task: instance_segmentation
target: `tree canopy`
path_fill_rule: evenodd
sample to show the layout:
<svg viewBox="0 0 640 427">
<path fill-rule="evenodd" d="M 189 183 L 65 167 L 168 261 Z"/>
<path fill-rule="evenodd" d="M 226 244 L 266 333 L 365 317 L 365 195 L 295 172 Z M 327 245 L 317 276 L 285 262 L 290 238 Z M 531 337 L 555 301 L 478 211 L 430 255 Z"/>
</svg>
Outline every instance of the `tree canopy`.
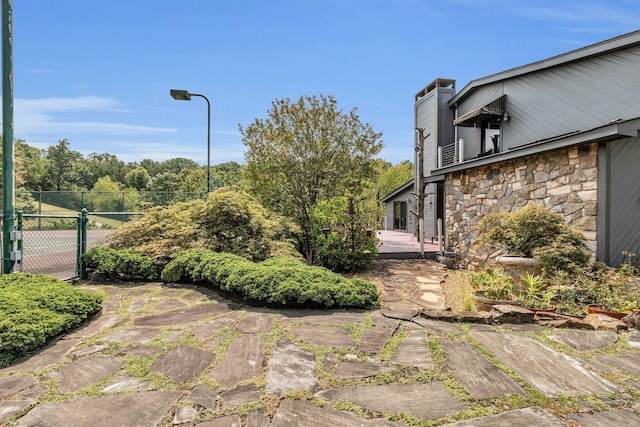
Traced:
<svg viewBox="0 0 640 427">
<path fill-rule="evenodd" d="M 245 158 L 247 165 L 246 175 L 252 192 L 268 207 L 297 220 L 304 233 L 304 244 L 308 262 L 312 261 L 310 210 L 321 200 L 341 195 L 360 194 L 368 181 L 375 178 L 375 163 L 373 158 L 383 147 L 381 133 L 375 132 L 370 125 L 361 122 L 355 108 L 348 113 L 340 111 L 333 96 L 313 96 L 303 95 L 296 102 L 286 98 L 273 101 L 267 119 L 257 119 L 245 128 L 239 127 L 246 147 Z"/>
</svg>

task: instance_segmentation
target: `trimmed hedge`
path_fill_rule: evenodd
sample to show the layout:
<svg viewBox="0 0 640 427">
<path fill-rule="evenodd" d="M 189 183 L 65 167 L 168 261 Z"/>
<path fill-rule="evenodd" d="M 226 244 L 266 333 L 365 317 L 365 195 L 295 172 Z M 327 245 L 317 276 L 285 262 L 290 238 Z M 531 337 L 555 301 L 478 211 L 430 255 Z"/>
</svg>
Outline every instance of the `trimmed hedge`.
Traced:
<svg viewBox="0 0 640 427">
<path fill-rule="evenodd" d="M 244 299 L 287 306 L 316 305 L 327 307 L 362 307 L 377 304 L 378 297 L 376 286 L 359 278 L 348 279 L 325 268 L 309 266 L 294 259 L 275 257 L 256 263 L 239 256 L 227 253 L 219 253 L 201 249 L 192 249 L 181 252 L 166 266 L 161 275 L 162 280 L 168 282 L 184 281 L 203 282 L 218 287 L 222 290 L 238 294 Z"/>
<path fill-rule="evenodd" d="M 60 280 L 47 276 L 22 273 L 13 273 L 0 276 L 0 367 L 5 367 L 22 357 L 44 346 L 49 339 L 79 324 L 101 310 L 102 296 L 94 293 L 76 288 Z"/>
<path fill-rule="evenodd" d="M 150 257 L 128 249 L 117 250 L 107 247 L 97 247 L 89 250 L 83 257 L 86 268 L 97 270 L 111 277 L 116 277 L 121 275 L 137 277 L 148 280 L 155 280 L 160 277 L 159 270 Z"/>
</svg>

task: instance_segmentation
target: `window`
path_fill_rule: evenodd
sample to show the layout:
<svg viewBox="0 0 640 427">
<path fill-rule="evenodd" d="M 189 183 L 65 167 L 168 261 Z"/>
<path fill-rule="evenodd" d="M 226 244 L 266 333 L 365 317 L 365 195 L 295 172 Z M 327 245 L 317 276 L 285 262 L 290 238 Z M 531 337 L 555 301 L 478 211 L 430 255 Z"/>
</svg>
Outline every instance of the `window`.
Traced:
<svg viewBox="0 0 640 427">
<path fill-rule="evenodd" d="M 400 201 L 394 201 L 394 224 L 393 228 L 399 230 L 407 230 L 407 203 Z"/>
</svg>

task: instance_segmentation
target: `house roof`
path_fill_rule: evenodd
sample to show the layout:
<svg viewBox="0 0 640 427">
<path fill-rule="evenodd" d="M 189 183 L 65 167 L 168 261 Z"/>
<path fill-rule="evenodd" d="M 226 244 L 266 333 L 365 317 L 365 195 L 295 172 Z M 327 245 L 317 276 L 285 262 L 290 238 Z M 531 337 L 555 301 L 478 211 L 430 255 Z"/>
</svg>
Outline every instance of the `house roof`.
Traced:
<svg viewBox="0 0 640 427">
<path fill-rule="evenodd" d="M 414 180 L 412 179 L 406 183 L 392 191 L 392 192 L 382 198 L 381 199 L 380 201 L 385 203 L 392 198 L 408 190 L 414 186 Z"/>
<path fill-rule="evenodd" d="M 474 80 L 470 82 L 455 95 L 449 102 L 449 106 L 455 106 L 459 101 L 479 87 L 504 80 L 558 66 L 611 52 L 640 44 L 640 30 L 632 32 L 575 50 L 546 59 L 504 71 Z"/>
<path fill-rule="evenodd" d="M 510 149 L 506 151 L 467 161 L 435 170 L 437 174 L 443 174 L 491 164 L 499 161 L 503 161 L 539 153 L 545 151 L 549 151 L 578 145 L 586 143 L 612 140 L 629 137 L 636 137 L 640 136 L 640 117 L 627 120 L 617 120 L 605 125 L 596 127 L 585 131 L 577 131 L 553 137 L 548 139 L 537 141 Z"/>
</svg>

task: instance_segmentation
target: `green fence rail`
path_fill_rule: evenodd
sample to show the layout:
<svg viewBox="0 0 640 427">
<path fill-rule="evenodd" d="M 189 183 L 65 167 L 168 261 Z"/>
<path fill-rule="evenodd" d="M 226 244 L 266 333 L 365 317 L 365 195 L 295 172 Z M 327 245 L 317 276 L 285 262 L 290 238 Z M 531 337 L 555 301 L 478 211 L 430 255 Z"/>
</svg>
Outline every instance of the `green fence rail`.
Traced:
<svg viewBox="0 0 640 427">
<path fill-rule="evenodd" d="M 97 211 L 106 212 L 126 212 L 143 211 L 155 206 L 166 206 L 181 202 L 196 200 L 206 200 L 207 192 L 161 192 L 126 190 L 115 192 L 85 191 L 30 191 L 31 199 L 24 202 L 25 206 L 17 206 L 26 213 L 51 214 L 51 209 L 68 210 L 76 212 L 86 209 L 91 212 Z"/>
<path fill-rule="evenodd" d="M 21 233 L 22 239 L 18 241 L 18 250 L 22 253 L 21 261 L 17 263 L 15 270 L 37 274 L 44 274 L 64 280 L 83 278 L 85 274 L 82 257 L 89 249 L 105 244 L 108 236 L 115 231 L 116 227 L 134 217 L 142 214 L 142 212 L 89 212 L 85 209 L 75 215 L 65 215 L 29 214 L 18 212 L 18 229 Z"/>
</svg>

